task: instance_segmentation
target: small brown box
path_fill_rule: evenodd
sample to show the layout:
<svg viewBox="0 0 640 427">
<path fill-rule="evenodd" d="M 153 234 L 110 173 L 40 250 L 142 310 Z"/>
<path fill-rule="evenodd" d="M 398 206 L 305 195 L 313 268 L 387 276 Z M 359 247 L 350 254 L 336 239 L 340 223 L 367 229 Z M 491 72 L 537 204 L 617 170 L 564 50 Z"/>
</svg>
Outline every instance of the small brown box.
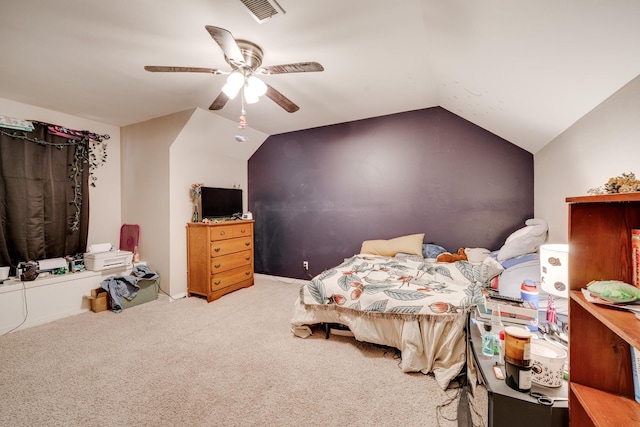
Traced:
<svg viewBox="0 0 640 427">
<path fill-rule="evenodd" d="M 104 311 L 108 309 L 108 292 L 102 288 L 98 288 L 91 291 L 91 297 L 89 297 L 90 302 L 92 311 L 97 313 L 98 312 Z"/>
</svg>

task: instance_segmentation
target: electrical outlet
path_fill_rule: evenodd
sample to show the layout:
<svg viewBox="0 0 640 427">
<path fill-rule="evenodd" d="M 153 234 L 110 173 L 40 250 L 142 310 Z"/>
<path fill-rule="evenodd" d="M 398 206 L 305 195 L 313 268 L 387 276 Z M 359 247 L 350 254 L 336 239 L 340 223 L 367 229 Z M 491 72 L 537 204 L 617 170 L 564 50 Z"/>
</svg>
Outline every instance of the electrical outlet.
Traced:
<svg viewBox="0 0 640 427">
<path fill-rule="evenodd" d="M 310 270 L 309 269 L 309 265 L 308 261 L 304 260 L 303 263 L 303 269 L 306 271 Z"/>
</svg>

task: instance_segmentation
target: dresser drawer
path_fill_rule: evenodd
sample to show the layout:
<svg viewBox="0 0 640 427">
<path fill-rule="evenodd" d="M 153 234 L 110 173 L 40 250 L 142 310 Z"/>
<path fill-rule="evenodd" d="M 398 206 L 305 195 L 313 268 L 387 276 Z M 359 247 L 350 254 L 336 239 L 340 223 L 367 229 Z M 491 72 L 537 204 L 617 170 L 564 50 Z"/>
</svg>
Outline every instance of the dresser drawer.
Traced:
<svg viewBox="0 0 640 427">
<path fill-rule="evenodd" d="M 251 235 L 250 237 L 231 239 L 211 242 L 211 256 L 214 257 L 242 251 L 246 250 L 253 249 L 253 239 Z"/>
<path fill-rule="evenodd" d="M 226 225 L 213 227 L 212 226 L 210 234 L 211 241 L 216 241 L 221 240 L 230 239 L 234 238 L 233 233 L 233 225 Z"/>
<path fill-rule="evenodd" d="M 238 224 L 232 226 L 232 232 L 234 237 L 243 237 L 252 236 L 252 228 L 253 230 L 252 224 Z"/>
<path fill-rule="evenodd" d="M 215 291 L 229 286 L 234 285 L 247 280 L 252 280 L 253 276 L 253 271 L 251 265 L 248 265 L 223 272 L 219 273 L 213 274 L 211 280 L 211 291 Z"/>
<path fill-rule="evenodd" d="M 224 240 L 234 238 L 250 236 L 252 235 L 252 228 L 251 224 L 228 224 L 230 225 L 217 226 L 212 228 L 210 237 L 212 241 Z"/>
<path fill-rule="evenodd" d="M 225 271 L 239 267 L 247 265 L 251 266 L 252 250 L 245 250 L 245 251 L 234 253 L 228 255 L 216 256 L 211 258 L 211 269 L 212 273 L 215 273 Z"/>
</svg>

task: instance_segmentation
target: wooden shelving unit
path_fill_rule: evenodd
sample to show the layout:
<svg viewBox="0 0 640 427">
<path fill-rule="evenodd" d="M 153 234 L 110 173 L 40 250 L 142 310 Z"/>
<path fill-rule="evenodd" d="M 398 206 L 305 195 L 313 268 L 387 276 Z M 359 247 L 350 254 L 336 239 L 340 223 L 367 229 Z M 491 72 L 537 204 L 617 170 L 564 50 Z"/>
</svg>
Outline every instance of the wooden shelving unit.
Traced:
<svg viewBox="0 0 640 427">
<path fill-rule="evenodd" d="M 569 419 L 572 426 L 625 426 L 640 425 L 640 404 L 635 401 L 630 345 L 640 349 L 640 321 L 630 312 L 597 305 L 586 301 L 580 290 L 593 280 L 620 280 L 632 284 L 631 229 L 640 228 L 640 193 L 628 193 L 611 195 L 572 197 L 565 199 L 569 205 L 569 283 L 570 288 L 569 321 Z"/>
</svg>

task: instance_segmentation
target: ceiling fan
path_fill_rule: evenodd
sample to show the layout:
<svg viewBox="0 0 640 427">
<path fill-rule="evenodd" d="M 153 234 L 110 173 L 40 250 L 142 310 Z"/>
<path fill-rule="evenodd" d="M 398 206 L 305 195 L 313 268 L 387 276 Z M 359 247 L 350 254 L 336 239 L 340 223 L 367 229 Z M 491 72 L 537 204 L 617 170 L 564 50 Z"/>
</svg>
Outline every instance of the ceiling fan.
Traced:
<svg viewBox="0 0 640 427">
<path fill-rule="evenodd" d="M 303 72 L 319 72 L 324 70 L 323 66 L 316 62 L 304 62 L 267 66 L 262 66 L 263 53 L 261 48 L 255 43 L 245 40 L 236 40 L 228 30 L 218 27 L 207 25 L 206 29 L 223 51 L 226 61 L 232 68 L 230 73 L 213 68 L 170 66 L 144 66 L 145 70 L 152 72 L 190 72 L 220 74 L 228 74 L 227 82 L 209 108 L 211 110 L 219 110 L 242 89 L 244 100 L 248 103 L 257 102 L 259 96 L 264 94 L 289 113 L 299 110 L 298 106 L 281 93 L 269 85 L 263 82 L 255 75 L 270 75 Z"/>
</svg>

